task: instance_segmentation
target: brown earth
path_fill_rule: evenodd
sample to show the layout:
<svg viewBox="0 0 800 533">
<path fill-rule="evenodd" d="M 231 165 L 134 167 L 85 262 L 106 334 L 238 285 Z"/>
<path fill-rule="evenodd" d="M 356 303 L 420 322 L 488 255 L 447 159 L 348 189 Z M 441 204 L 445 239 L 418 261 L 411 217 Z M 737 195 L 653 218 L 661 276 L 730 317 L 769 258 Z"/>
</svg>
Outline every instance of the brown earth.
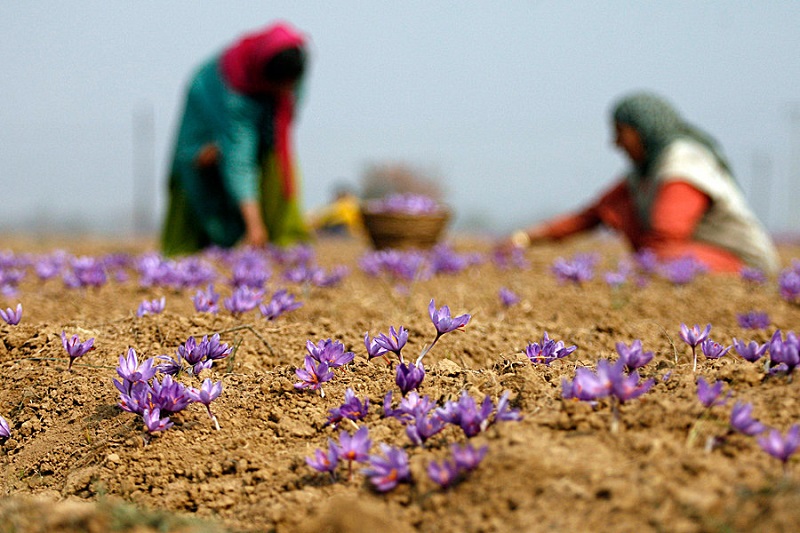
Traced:
<svg viewBox="0 0 800 533">
<path fill-rule="evenodd" d="M 269 324 L 256 311 L 237 318 L 224 311 L 216 316 L 195 313 L 189 292 L 139 288 L 135 274 L 125 283 L 111 282 L 96 290 L 66 290 L 59 279 L 42 284 L 28 274 L 16 299 L 0 298 L 0 308 L 24 303 L 23 321 L 15 327 L 0 323 L 0 412 L 10 423 L 13 435 L 0 447 L 0 532 L 147 531 L 419 531 L 423 532 L 578 531 L 796 531 L 800 520 L 798 472 L 783 475 L 780 463 L 761 450 L 755 438 L 734 434 L 711 451 L 704 450 L 709 437 L 725 434 L 732 400 L 753 402 L 755 418 L 782 431 L 800 420 L 799 383 L 782 378 L 764 379 L 763 367 L 730 354 L 717 361 L 700 358 L 697 374 L 692 373 L 690 351 L 678 336 L 680 324 L 712 324 L 712 338 L 728 345 L 734 337 L 766 342 L 774 331 L 800 329 L 800 308 L 779 298 L 776 280 L 751 288 L 736 276 L 704 276 L 681 288 L 659 279 L 614 296 L 599 274 L 585 286 L 559 285 L 548 270 L 555 257 L 600 249 L 603 259 L 597 274 L 613 267 L 624 252 L 615 241 L 582 239 L 529 251 L 530 270 L 503 270 L 490 263 L 418 283 L 404 296 L 384 280 L 368 277 L 356 267 L 365 246 L 354 242 L 322 242 L 316 247 L 321 265 L 349 265 L 353 271 L 337 288 L 294 289 L 305 306 Z M 411 331 L 406 353 L 417 353 L 435 333 L 426 311 L 430 299 L 473 317 L 465 331 L 445 335 L 426 358 L 428 373 L 420 391 L 441 403 L 466 391 L 478 400 L 508 391 L 524 419 L 495 425 L 471 441 L 490 448 L 484 462 L 464 481 L 447 492 L 436 487 L 424 471 L 429 460 L 447 457 L 451 442 L 466 442 L 463 432 L 451 426 L 422 448 L 412 446 L 397 421 L 380 416 L 384 393 L 396 389 L 391 371 L 378 360 L 366 361 L 362 339 L 401 325 Z M 117 408 L 118 394 L 112 383 L 118 358 L 130 346 L 145 357 L 171 353 L 189 337 L 217 333 L 237 350 L 232 359 L 209 374 L 224 382 L 224 392 L 213 405 L 222 429 L 216 432 L 204 409 L 194 405 L 173 417 L 176 427 L 145 440 L 141 418 Z M 372 491 L 360 472 L 348 480 L 343 470 L 336 482 L 306 466 L 304 458 L 339 434 L 325 424 L 328 410 L 339 405 L 348 386 L 372 402 L 366 424 L 374 441 L 406 448 L 415 482 L 383 495 Z M 599 358 L 616 358 L 615 343 L 638 339 L 656 356 L 640 373 L 657 383 L 643 398 L 623 404 L 619 432 L 611 432 L 609 404 L 591 405 L 561 399 L 561 377 L 572 379 L 577 366 L 593 366 Z M 302 364 L 306 340 L 338 339 L 358 355 L 352 365 L 325 386 L 326 396 L 293 389 L 295 368 Z M 544 332 L 579 349 L 551 366 L 533 366 L 522 352 L 528 343 L 540 340 Z M 697 376 L 724 381 L 734 398 L 704 416 L 694 385 Z M 97 349 L 78 360 L 70 373 L 60 339 L 61 331 L 95 339 Z M 65 243 L 75 254 L 98 254 L 112 250 L 142 251 L 148 244 Z M 752 310 L 767 311 L 772 321 L 767 330 L 742 330 L 735 315 Z M 136 318 L 135 311 L 142 299 L 167 298 L 165 313 Z M 6 247 L 16 252 L 50 250 L 48 243 L 6 239 Z M 497 292 L 505 285 L 522 297 L 520 304 L 503 310 Z M 455 249 L 489 251 L 488 243 L 458 241 Z M 784 265 L 799 254 L 797 248 L 782 247 Z"/>
</svg>

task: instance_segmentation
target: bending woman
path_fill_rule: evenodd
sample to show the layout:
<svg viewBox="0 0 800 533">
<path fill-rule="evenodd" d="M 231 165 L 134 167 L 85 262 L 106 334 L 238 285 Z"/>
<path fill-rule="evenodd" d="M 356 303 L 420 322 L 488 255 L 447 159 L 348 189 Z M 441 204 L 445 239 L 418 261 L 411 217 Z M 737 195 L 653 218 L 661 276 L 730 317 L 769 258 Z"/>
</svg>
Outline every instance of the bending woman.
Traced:
<svg viewBox="0 0 800 533">
<path fill-rule="evenodd" d="M 210 245 L 230 247 L 238 243 L 260 246 L 269 242 L 285 245 L 308 238 L 299 203 L 290 135 L 299 88 L 306 62 L 305 38 L 286 23 L 278 23 L 243 38 L 201 66 L 190 83 L 175 147 L 169 182 L 169 205 L 162 233 L 162 251 L 167 255 L 192 253 Z"/>
<path fill-rule="evenodd" d="M 744 265 L 773 273 L 779 266 L 776 250 L 768 234 L 748 206 L 741 190 L 731 175 L 729 165 L 716 144 L 709 136 L 686 123 L 666 100 L 649 93 L 636 93 L 622 99 L 614 108 L 615 144 L 627 154 L 633 166 L 628 174 L 604 193 L 596 202 L 579 212 L 554 219 L 514 234 L 502 246 L 526 246 L 537 241 L 558 240 L 603 224 L 622 233 L 635 250 L 650 248 L 662 261 L 690 255 L 703 263 L 713 272 L 738 272 Z"/>
</svg>

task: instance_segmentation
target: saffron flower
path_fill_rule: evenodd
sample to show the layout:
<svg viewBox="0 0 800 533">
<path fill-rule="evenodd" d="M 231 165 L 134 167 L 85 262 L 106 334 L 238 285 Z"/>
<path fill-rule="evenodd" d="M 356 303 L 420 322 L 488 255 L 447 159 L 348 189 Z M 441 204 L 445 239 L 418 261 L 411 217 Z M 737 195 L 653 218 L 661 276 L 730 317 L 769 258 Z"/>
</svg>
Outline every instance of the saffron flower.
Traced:
<svg viewBox="0 0 800 533">
<path fill-rule="evenodd" d="M 137 312 L 137 316 L 141 318 L 145 315 L 150 314 L 160 314 L 165 308 L 165 297 L 160 297 L 162 298 L 151 300 L 146 300 L 141 303 L 138 308 Z"/>
<path fill-rule="evenodd" d="M 452 456 L 457 466 L 464 471 L 471 471 L 477 468 L 487 453 L 489 447 L 485 445 L 476 449 L 469 442 L 466 445 L 462 446 L 454 443 L 451 447 Z"/>
<path fill-rule="evenodd" d="M 367 355 L 368 359 L 372 359 L 378 357 L 382 357 L 386 358 L 385 354 L 389 351 L 379 344 L 376 339 L 371 340 L 367 331 L 364 337 L 364 343 L 367 351 Z M 387 359 L 387 363 L 391 362 Z"/>
<path fill-rule="evenodd" d="M 429 315 L 437 333 L 433 341 L 425 348 L 417 359 L 416 363 L 419 364 L 423 358 L 433 347 L 442 335 L 457 330 L 462 330 L 471 319 L 471 315 L 467 314 L 460 315 L 452 318 L 450 309 L 448 305 L 443 306 L 439 309 L 436 308 L 433 298 L 429 304 Z"/>
<path fill-rule="evenodd" d="M 707 337 L 701 344 L 701 349 L 706 358 L 711 359 L 718 359 L 722 357 L 729 352 L 732 348 L 732 346 L 723 347 L 722 345 L 714 341 Z"/>
<path fill-rule="evenodd" d="M 681 339 L 692 348 L 693 360 L 693 372 L 696 371 L 697 363 L 697 358 L 696 347 L 705 340 L 707 339 L 711 329 L 711 324 L 707 324 L 706 328 L 702 331 L 697 323 L 690 329 L 684 323 L 679 326 L 681 330 L 680 335 Z"/>
<path fill-rule="evenodd" d="M 525 353 L 531 362 L 535 364 L 543 364 L 547 366 L 552 362 L 558 359 L 566 357 L 578 348 L 574 345 L 566 348 L 564 341 L 557 341 L 550 339 L 548 334 L 545 330 L 541 343 L 531 343 L 526 346 Z"/>
<path fill-rule="evenodd" d="M 333 428 L 337 427 L 338 423 L 345 419 L 356 421 L 364 420 L 368 413 L 369 403 L 369 398 L 364 398 L 363 402 L 357 397 L 352 389 L 348 387 L 345 392 L 345 401 L 338 407 L 329 410 L 329 416 L 326 425 L 330 424 Z"/>
<path fill-rule="evenodd" d="M 416 413 L 414 420 L 405 427 L 406 434 L 413 443 L 418 446 L 423 446 L 428 439 L 442 431 L 447 423 L 436 413 L 430 415 L 430 411 L 426 412 L 421 411 Z"/>
<path fill-rule="evenodd" d="M 0 316 L 7 324 L 12 325 L 18 325 L 22 317 L 22 313 L 23 309 L 21 303 L 18 303 L 15 309 L 7 308 L 4 310 L 0 308 Z"/>
<path fill-rule="evenodd" d="M 192 299 L 196 311 L 199 312 L 216 314 L 219 310 L 218 305 L 218 301 L 220 297 L 219 293 L 215 292 L 213 284 L 209 284 L 205 290 L 198 290 Z"/>
<path fill-rule="evenodd" d="M 214 383 L 207 377 L 203 382 L 200 389 L 190 387 L 187 390 L 189 397 L 195 402 L 203 404 L 207 409 L 208 414 L 212 421 L 214 422 L 216 430 L 220 430 L 220 427 L 217 418 L 212 412 L 210 408 L 210 405 L 212 401 L 219 397 L 222 391 L 222 380 Z"/>
<path fill-rule="evenodd" d="M 368 477 L 370 482 L 375 489 L 380 492 L 387 492 L 393 489 L 400 483 L 411 481 L 411 474 L 409 466 L 408 457 L 405 451 L 399 448 L 392 447 L 382 442 L 380 446 L 383 456 L 377 455 L 371 455 L 369 458 L 369 466 L 361 471 Z"/>
<path fill-rule="evenodd" d="M 498 294 L 502 305 L 507 308 L 517 304 L 520 300 L 520 297 L 515 293 L 509 289 L 505 287 L 500 287 Z"/>
<path fill-rule="evenodd" d="M 352 462 L 364 463 L 369 460 L 369 451 L 373 442 L 369 439 L 367 426 L 361 426 L 352 436 L 346 431 L 341 431 L 338 444 L 334 443 L 331 446 L 336 452 L 338 459 L 348 462 L 348 477 L 352 476 Z"/>
<path fill-rule="evenodd" d="M 800 297 L 800 263 L 793 261 L 792 266 L 781 271 L 778 278 L 779 293 L 783 299 L 791 303 L 796 303 Z"/>
<path fill-rule="evenodd" d="M 306 457 L 305 462 L 312 468 L 320 472 L 328 472 L 333 477 L 335 471 L 338 465 L 338 454 L 332 442 L 327 450 L 316 449 L 314 453 L 314 457 Z"/>
<path fill-rule="evenodd" d="M 151 409 L 145 409 L 143 413 L 143 418 L 146 429 L 151 433 L 167 430 L 174 425 L 169 418 L 170 417 L 160 418 L 160 408 L 156 407 Z"/>
<path fill-rule="evenodd" d="M 263 317 L 269 321 L 273 321 L 285 313 L 290 312 L 302 307 L 303 303 L 296 301 L 294 296 L 288 293 L 284 288 L 275 292 L 268 303 L 259 305 L 259 309 Z"/>
<path fill-rule="evenodd" d="M 781 330 L 776 330 L 769 342 L 770 364 L 771 365 L 770 372 L 776 372 L 781 371 L 787 374 L 791 374 L 795 367 L 800 364 L 800 339 L 793 331 L 789 331 L 786 335 L 784 340 Z"/>
<path fill-rule="evenodd" d="M 179 382 L 174 381 L 170 375 L 165 375 L 160 382 L 154 377 L 151 389 L 150 400 L 153 406 L 160 408 L 162 412 L 175 413 L 179 412 L 189 405 L 192 401 L 185 386 Z"/>
<path fill-rule="evenodd" d="M 751 417 L 753 406 L 749 403 L 736 402 L 732 410 L 730 417 L 730 425 L 732 429 L 740 433 L 751 436 L 761 433 L 767 428 L 764 425 Z"/>
<path fill-rule="evenodd" d="M 408 338 L 408 331 L 401 325 L 397 331 L 391 326 L 389 335 L 382 333 L 377 337 L 375 339 L 375 343 L 386 350 L 395 354 L 402 360 L 401 351 L 407 342 Z"/>
<path fill-rule="evenodd" d="M 84 342 L 80 342 L 78 335 L 73 335 L 68 341 L 65 330 L 61 332 L 62 345 L 69 356 L 70 360 L 67 371 L 71 370 L 74 361 L 88 352 L 94 349 L 94 338 L 90 338 Z"/>
<path fill-rule="evenodd" d="M 571 282 L 579 285 L 592 279 L 594 275 L 594 268 L 598 258 L 596 254 L 577 254 L 570 260 L 559 257 L 553 263 L 551 270 L 559 283 L 564 283 Z"/>
<path fill-rule="evenodd" d="M 427 471 L 429 478 L 443 488 L 447 489 L 457 484 L 461 476 L 461 472 L 454 460 L 445 459 L 440 462 L 434 461 L 430 461 L 427 468 Z"/>
<path fill-rule="evenodd" d="M 428 396 L 420 397 L 416 391 L 409 392 L 408 395 L 401 399 L 400 403 L 397 409 L 392 409 L 392 391 L 389 391 L 384 398 L 383 407 L 384 417 L 390 417 L 395 418 L 402 423 L 408 423 L 419 417 L 427 414 L 435 407 L 435 403 Z"/>
<path fill-rule="evenodd" d="M 754 362 L 761 358 L 766 352 L 769 345 L 766 343 L 761 345 L 754 341 L 751 341 L 747 344 L 743 341 L 733 338 L 732 342 L 735 349 L 738 354 L 748 361 Z"/>
<path fill-rule="evenodd" d="M 154 361 L 152 358 L 149 358 L 140 365 L 138 362 L 136 353 L 133 348 L 128 348 L 127 355 L 119 355 L 119 364 L 116 370 L 119 376 L 123 379 L 132 383 L 139 382 L 147 382 L 155 375 L 156 371 L 152 366 Z"/>
<path fill-rule="evenodd" d="M 416 363 L 418 364 L 412 363 L 407 364 L 403 363 L 397 364 L 395 381 L 397 385 L 401 390 L 403 396 L 419 387 L 424 379 L 425 375 L 425 370 L 422 362 Z"/>
<path fill-rule="evenodd" d="M 649 351 L 645 352 L 643 349 L 641 340 L 635 339 L 629 346 L 621 342 L 616 342 L 616 350 L 627 371 L 629 372 L 642 367 L 651 361 L 654 357 L 654 353 Z"/>
<path fill-rule="evenodd" d="M 5 439 L 9 439 L 11 434 L 9 425 L 7 421 L 4 417 L 0 416 L 0 438 Z"/>
<path fill-rule="evenodd" d="M 318 362 L 310 355 L 306 355 L 304 361 L 304 369 L 297 368 L 295 372 L 297 376 L 301 381 L 293 385 L 298 389 L 308 388 L 312 390 L 319 390 L 322 397 L 324 397 L 324 391 L 321 384 L 330 380 L 335 376 L 329 368 L 328 364 L 323 362 Z"/>
<path fill-rule="evenodd" d="M 230 297 L 223 300 L 224 307 L 235 316 L 248 312 L 258 307 L 263 297 L 263 292 L 259 289 L 254 289 L 245 285 L 241 285 L 234 288 Z"/>
<path fill-rule="evenodd" d="M 724 383 L 720 380 L 716 381 L 712 387 L 703 377 L 699 377 L 697 381 L 697 394 L 698 398 L 704 407 L 709 408 L 719 405 L 724 405 L 729 397 L 731 396 L 730 391 L 726 397 L 721 397 L 721 394 Z"/>
<path fill-rule="evenodd" d="M 684 285 L 690 283 L 700 274 L 707 272 L 705 265 L 692 256 L 684 257 L 672 260 L 666 263 L 661 266 L 661 275 L 675 285 Z"/>
<path fill-rule="evenodd" d="M 751 311 L 743 314 L 737 314 L 737 321 L 740 327 L 744 329 L 766 329 L 770 324 L 770 320 L 766 312 Z"/>
<path fill-rule="evenodd" d="M 353 352 L 345 352 L 345 347 L 341 342 L 330 339 L 320 340 L 316 345 L 309 340 L 307 341 L 306 346 L 308 354 L 316 361 L 327 364 L 329 368 L 336 368 L 349 363 L 354 359 L 355 355 Z"/>
<path fill-rule="evenodd" d="M 740 271 L 740 276 L 743 281 L 756 285 L 760 285 L 765 283 L 767 281 L 767 277 L 763 270 L 757 268 L 744 266 Z"/>
<path fill-rule="evenodd" d="M 762 449 L 769 454 L 782 462 L 784 469 L 784 473 L 788 473 L 787 467 L 789 458 L 795 453 L 800 445 L 800 425 L 795 424 L 790 427 L 785 436 L 781 435 L 780 431 L 776 429 L 772 429 L 767 435 L 758 437 L 758 442 Z"/>
</svg>

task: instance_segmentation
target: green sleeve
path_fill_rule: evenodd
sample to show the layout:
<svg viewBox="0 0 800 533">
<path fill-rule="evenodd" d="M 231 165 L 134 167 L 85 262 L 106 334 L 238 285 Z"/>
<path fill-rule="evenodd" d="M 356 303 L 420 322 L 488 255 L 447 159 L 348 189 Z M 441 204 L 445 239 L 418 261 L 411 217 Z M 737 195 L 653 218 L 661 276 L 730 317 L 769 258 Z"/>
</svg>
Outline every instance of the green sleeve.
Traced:
<svg viewBox="0 0 800 533">
<path fill-rule="evenodd" d="M 258 200 L 259 192 L 260 166 L 258 160 L 259 140 L 260 142 L 259 119 L 263 112 L 257 102 L 244 96 L 231 92 L 225 95 L 225 103 L 228 111 L 225 126 L 220 138 L 220 148 L 222 156 L 221 169 L 222 178 L 226 190 L 236 204 L 249 200 Z"/>
</svg>

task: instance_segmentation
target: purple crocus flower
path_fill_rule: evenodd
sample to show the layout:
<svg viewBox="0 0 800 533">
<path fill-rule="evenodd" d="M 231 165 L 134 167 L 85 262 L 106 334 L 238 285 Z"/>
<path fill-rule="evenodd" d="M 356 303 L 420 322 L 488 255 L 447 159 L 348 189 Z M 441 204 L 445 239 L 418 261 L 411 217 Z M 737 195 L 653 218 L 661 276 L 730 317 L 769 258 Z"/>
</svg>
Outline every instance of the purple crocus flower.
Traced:
<svg viewBox="0 0 800 533">
<path fill-rule="evenodd" d="M 654 353 L 649 351 L 645 352 L 643 349 L 641 340 L 635 339 L 629 346 L 621 342 L 616 342 L 616 350 L 627 371 L 629 372 L 642 367 L 650 362 L 654 358 Z"/>
<path fill-rule="evenodd" d="M 259 289 L 254 289 L 243 285 L 234 288 L 230 297 L 223 300 L 223 303 L 225 308 L 234 315 L 237 316 L 248 312 L 258 307 L 263 297 L 263 291 Z"/>
<path fill-rule="evenodd" d="M 725 347 L 709 338 L 706 338 L 701 344 L 701 349 L 706 358 L 711 359 L 718 359 L 722 357 L 729 352 L 732 348 L 732 346 Z"/>
<path fill-rule="evenodd" d="M 571 382 L 562 377 L 562 396 L 565 400 L 574 398 L 583 401 L 593 402 L 609 395 L 612 388 L 612 384 L 609 371 L 611 366 L 607 360 L 602 359 L 597 363 L 597 373 L 585 367 L 577 367 L 575 377 Z"/>
<path fill-rule="evenodd" d="M 372 359 L 378 357 L 384 357 L 388 350 L 379 344 L 376 339 L 370 340 L 368 331 L 366 332 L 364 338 L 364 343 L 367 351 L 367 355 L 368 359 Z M 387 363 L 391 363 L 388 360 L 387 358 Z"/>
<path fill-rule="evenodd" d="M 782 270 L 778 277 L 778 283 L 779 293 L 784 300 L 792 303 L 797 301 L 800 296 L 800 265 L 793 262 L 792 267 Z"/>
<path fill-rule="evenodd" d="M 363 402 L 357 397 L 352 389 L 348 387 L 345 392 L 345 401 L 338 407 L 329 410 L 330 414 L 326 423 L 335 428 L 341 420 L 346 419 L 354 421 L 364 420 L 368 414 L 369 402 L 369 398 L 364 398 Z"/>
<path fill-rule="evenodd" d="M 328 450 L 316 449 L 314 453 L 314 457 L 306 457 L 305 462 L 312 468 L 320 472 L 327 472 L 333 475 L 338 465 L 338 457 L 337 450 L 332 442 L 327 449 Z"/>
<path fill-rule="evenodd" d="M 427 472 L 430 479 L 445 489 L 452 487 L 460 480 L 461 473 L 456 463 L 452 460 L 445 459 L 440 462 L 434 461 L 430 461 L 427 468 Z"/>
<path fill-rule="evenodd" d="M 308 354 L 317 361 L 326 363 L 329 368 L 336 368 L 349 363 L 354 359 L 355 355 L 353 352 L 345 352 L 345 347 L 341 342 L 330 339 L 320 340 L 316 345 L 309 340 L 307 341 L 306 346 Z"/>
<path fill-rule="evenodd" d="M 618 364 L 611 367 L 613 369 L 611 394 L 618 399 L 621 403 L 633 399 L 638 398 L 652 388 L 655 382 L 653 378 L 640 382 L 640 377 L 637 370 L 628 375 L 624 374 L 622 366 Z"/>
<path fill-rule="evenodd" d="M 748 403 L 736 402 L 732 410 L 730 417 L 730 425 L 732 429 L 743 434 L 751 436 L 761 433 L 767 428 L 764 425 L 751 417 L 751 413 L 753 408 L 752 404 Z"/>
<path fill-rule="evenodd" d="M 424 446 L 426 441 L 443 430 L 446 424 L 444 420 L 435 413 L 432 415 L 422 412 L 418 412 L 412 422 L 406 425 L 405 430 L 408 437 L 416 446 Z"/>
<path fill-rule="evenodd" d="M 183 360 L 179 354 L 173 357 L 168 355 L 160 355 L 155 358 L 162 362 L 155 366 L 155 370 L 161 373 L 176 376 L 183 370 Z"/>
<path fill-rule="evenodd" d="M 218 301 L 220 297 L 219 293 L 215 292 L 213 284 L 209 284 L 205 290 L 198 290 L 192 299 L 196 311 L 199 312 L 216 314 L 219 310 L 218 305 Z"/>
<path fill-rule="evenodd" d="M 446 402 L 444 406 L 436 410 L 437 415 L 445 421 L 452 424 L 459 426 L 468 438 L 474 437 L 487 428 L 491 422 L 490 417 L 495 408 L 489 396 L 486 396 L 480 407 L 478 407 L 475 401 L 466 391 L 462 391 L 462 394 L 456 402 L 450 401 Z"/>
<path fill-rule="evenodd" d="M 324 391 L 321 384 L 330 380 L 335 376 L 329 368 L 328 364 L 323 362 L 317 362 L 311 355 L 306 355 L 304 361 L 304 369 L 297 368 L 295 372 L 297 376 L 301 381 L 293 385 L 298 389 L 308 388 L 312 390 L 319 390 L 322 397 L 324 397 Z"/>
<path fill-rule="evenodd" d="M 767 281 L 767 277 L 763 270 L 757 268 L 744 266 L 741 270 L 740 275 L 742 280 L 755 285 L 759 285 L 763 284 Z"/>
<path fill-rule="evenodd" d="M 416 391 L 412 391 L 402 398 L 397 409 L 392 409 L 392 391 L 389 391 L 384 398 L 383 405 L 384 417 L 390 417 L 398 419 L 402 423 L 408 423 L 419 417 L 427 414 L 435 407 L 435 403 L 427 396 L 421 397 Z"/>
<path fill-rule="evenodd" d="M 703 330 L 700 329 L 699 325 L 695 324 L 690 330 L 683 322 L 680 326 L 681 331 L 680 334 L 681 339 L 692 348 L 693 360 L 693 371 L 696 371 L 697 363 L 697 358 L 696 347 L 705 340 L 707 339 L 711 329 L 711 324 L 707 324 L 706 328 Z"/>
<path fill-rule="evenodd" d="M 726 397 L 721 397 L 721 394 L 724 383 L 720 380 L 716 381 L 712 387 L 703 377 L 699 377 L 697 381 L 697 395 L 699 400 L 703 405 L 704 407 L 709 408 L 719 405 L 724 405 L 731 394 L 729 393 Z"/>
<path fill-rule="evenodd" d="M 7 421 L 4 417 L 0 416 L 0 438 L 5 439 L 9 439 L 11 434 L 9 425 Z"/>
<path fill-rule="evenodd" d="M 15 309 L 10 308 L 0 309 L 0 316 L 7 324 L 12 325 L 18 325 L 22 317 L 22 313 L 23 309 L 21 303 L 18 303 Z"/>
<path fill-rule="evenodd" d="M 520 300 L 520 297 L 515 293 L 509 289 L 505 287 L 500 287 L 498 294 L 502 305 L 507 308 L 517 304 Z"/>
<path fill-rule="evenodd" d="M 675 285 L 684 285 L 690 283 L 700 274 L 707 272 L 707 267 L 702 263 L 692 256 L 686 256 L 684 257 L 671 260 L 662 265 L 661 272 L 662 276 Z"/>
<path fill-rule="evenodd" d="M 790 427 L 785 436 L 782 436 L 779 430 L 775 429 L 770 430 L 768 434 L 760 436 L 757 440 L 762 449 L 772 456 L 780 460 L 783 464 L 785 470 L 789 459 L 797 450 L 800 445 L 800 425 L 795 424 Z"/>
<path fill-rule="evenodd" d="M 531 343 L 526 346 L 525 353 L 531 362 L 535 364 L 543 364 L 547 366 L 552 362 L 558 359 L 566 357 L 578 348 L 574 345 L 566 347 L 564 341 L 556 341 L 550 338 L 545 330 L 541 343 Z"/>
<path fill-rule="evenodd" d="M 751 341 L 747 344 L 743 341 L 733 338 L 732 342 L 735 349 L 738 354 L 748 361 L 754 362 L 761 358 L 766 352 L 769 346 L 767 343 L 763 344 L 759 344 L 755 341 Z"/>
<path fill-rule="evenodd" d="M 791 374 L 795 367 L 800 364 L 800 340 L 796 334 L 792 331 L 787 332 L 784 340 L 781 330 L 776 330 L 769 342 L 770 361 L 771 366 L 780 366 L 782 371 Z M 771 367 L 771 371 L 775 370 Z"/>
<path fill-rule="evenodd" d="M 437 337 L 458 329 L 463 329 L 471 319 L 471 315 L 465 314 L 455 317 L 451 317 L 449 306 L 445 305 L 438 309 L 435 306 L 433 298 L 429 304 L 429 314 L 437 333 Z"/>
<path fill-rule="evenodd" d="M 393 326 L 391 326 L 389 335 L 382 333 L 377 337 L 375 339 L 375 343 L 387 351 L 395 353 L 402 362 L 401 351 L 407 342 L 409 333 L 403 326 L 399 326 L 399 330 L 395 330 Z"/>
<path fill-rule="evenodd" d="M 392 447 L 382 442 L 380 446 L 383 456 L 375 455 L 371 455 L 369 459 L 369 466 L 362 471 L 369 479 L 373 487 L 380 492 L 387 492 L 395 488 L 399 483 L 411 481 L 411 474 L 409 466 L 408 457 L 405 451 L 399 448 Z"/>
<path fill-rule="evenodd" d="M 187 390 L 189 397 L 195 402 L 203 404 L 207 409 L 209 416 L 215 424 L 215 428 L 218 430 L 220 429 L 217 418 L 212 412 L 210 408 L 210 405 L 212 401 L 219 397 L 222 391 L 222 380 L 215 383 L 208 378 L 206 378 L 203 382 L 200 389 L 189 387 Z"/>
<path fill-rule="evenodd" d="M 463 446 L 454 443 L 451 447 L 452 456 L 457 466 L 464 471 L 471 471 L 477 468 L 480 463 L 488 452 L 488 446 L 485 445 L 476 449 L 469 443 Z"/>
<path fill-rule="evenodd" d="M 188 393 L 187 388 L 182 384 L 173 380 L 170 375 L 165 375 L 159 383 L 157 378 L 153 378 L 151 401 L 154 406 L 160 408 L 162 412 L 176 413 L 182 410 L 192 402 L 191 398 Z"/>
<path fill-rule="evenodd" d="M 302 307 L 303 303 L 295 300 L 294 295 L 290 294 L 284 288 L 275 292 L 268 303 L 259 305 L 259 309 L 263 317 L 272 322 L 285 313 L 290 312 Z"/>
<path fill-rule="evenodd" d="M 68 339 L 65 331 L 61 332 L 62 346 L 63 346 L 69 356 L 70 360 L 67 371 L 71 370 L 74 361 L 88 352 L 94 349 L 94 338 L 91 338 L 81 343 L 77 334 Z"/>
<path fill-rule="evenodd" d="M 740 327 L 744 329 L 766 329 L 770 324 L 770 320 L 766 312 L 751 311 L 743 314 L 737 314 L 737 321 Z"/>
<path fill-rule="evenodd" d="M 368 430 L 366 426 L 361 426 L 352 436 L 346 431 L 340 431 L 339 443 L 334 445 L 338 458 L 352 464 L 352 462 L 366 462 L 369 458 L 369 452 L 372 442 L 368 435 Z"/>
<path fill-rule="evenodd" d="M 418 364 L 412 363 L 407 364 L 403 363 L 397 364 L 395 381 L 404 396 L 411 391 L 417 389 L 421 384 L 425 376 L 425 370 L 422 362 L 416 363 Z"/>
<path fill-rule="evenodd" d="M 555 260 L 551 268 L 551 270 L 559 283 L 564 283 L 571 282 L 579 285 L 592 279 L 594 275 L 594 268 L 598 259 L 597 255 L 593 254 L 576 254 L 573 258 L 569 260 L 560 257 Z"/>
<path fill-rule="evenodd" d="M 139 381 L 135 382 L 130 382 L 124 379 L 120 382 L 114 379 L 113 383 L 120 392 L 120 399 L 118 406 L 125 411 L 140 414 L 151 407 L 151 403 L 152 389 L 148 383 Z"/>
<path fill-rule="evenodd" d="M 151 409 L 145 409 L 143 413 L 143 418 L 146 429 L 151 433 L 167 430 L 174 425 L 169 418 L 170 417 L 160 418 L 160 408 L 156 407 Z"/>
<path fill-rule="evenodd" d="M 506 391 L 501 395 L 496 408 L 494 418 L 494 422 L 505 421 L 518 421 L 522 419 L 522 417 L 518 409 L 511 409 L 509 406 L 510 391 Z"/>
<path fill-rule="evenodd" d="M 137 316 L 141 318 L 145 315 L 150 314 L 160 314 L 165 308 L 165 297 L 160 297 L 162 298 L 151 300 L 146 300 L 141 303 L 138 308 L 137 312 Z"/>
</svg>

